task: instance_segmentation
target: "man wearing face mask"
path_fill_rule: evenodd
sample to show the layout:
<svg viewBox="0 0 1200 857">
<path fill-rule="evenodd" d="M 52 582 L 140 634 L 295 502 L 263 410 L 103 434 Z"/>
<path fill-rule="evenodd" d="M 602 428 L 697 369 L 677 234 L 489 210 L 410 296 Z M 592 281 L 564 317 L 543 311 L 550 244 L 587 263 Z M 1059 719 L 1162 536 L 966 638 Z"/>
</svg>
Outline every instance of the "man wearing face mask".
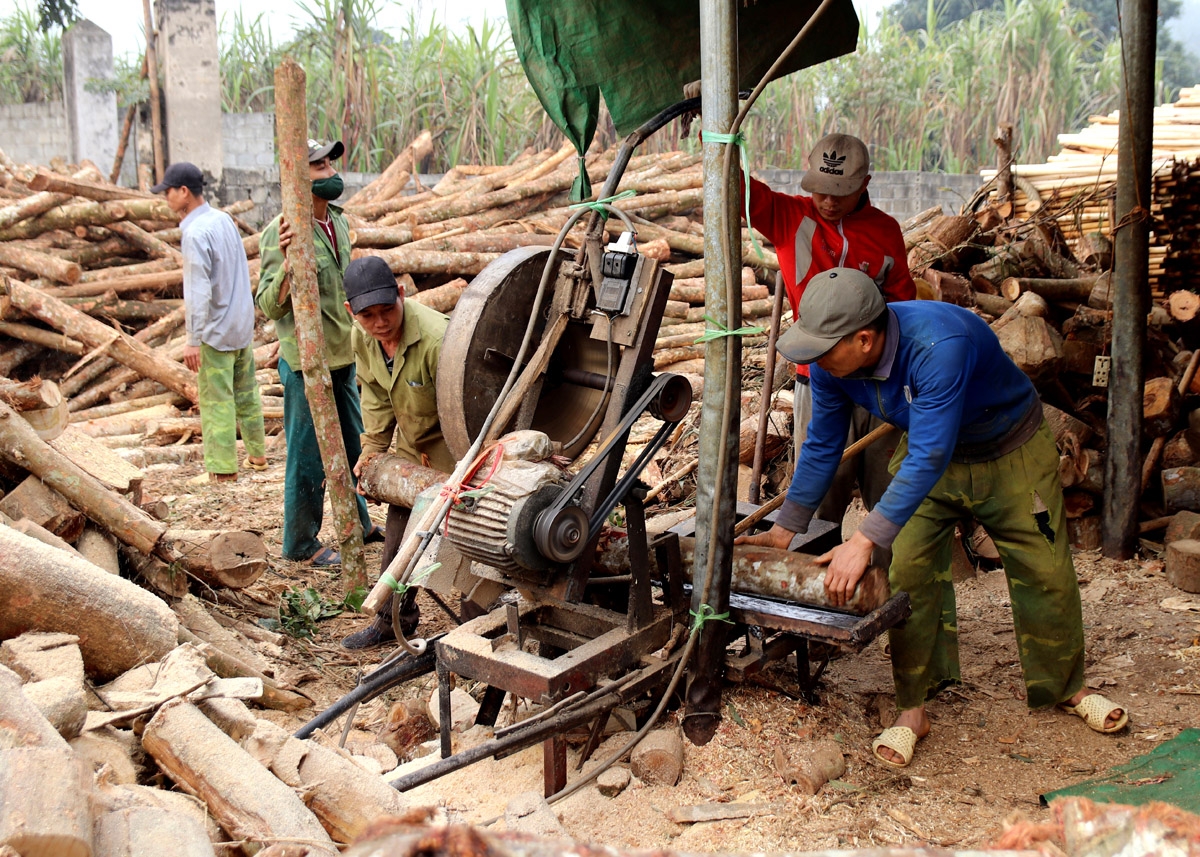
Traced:
<svg viewBox="0 0 1200 857">
<path fill-rule="evenodd" d="M 274 322 L 280 345 L 279 373 L 284 389 L 284 427 L 287 450 L 282 548 L 283 558 L 322 567 L 340 565 L 340 555 L 317 540 L 322 522 L 325 491 L 325 474 L 302 376 L 290 296 L 290 267 L 286 252 L 294 236 L 293 227 L 280 215 L 263 230 L 260 240 L 261 270 L 255 304 Z M 314 245 L 326 361 L 332 378 L 333 393 L 350 468 L 355 467 L 361 451 L 360 439 L 363 427 L 351 339 L 352 320 L 345 308 L 343 273 L 350 260 L 349 226 L 340 208 L 330 203 L 343 193 L 343 182 L 331 163 L 345 152 L 341 141 L 324 144 L 309 139 L 308 161 L 312 180 Z M 371 522 L 364 499 L 360 496 L 356 499 L 366 541 L 382 541 L 384 530 Z"/>
</svg>

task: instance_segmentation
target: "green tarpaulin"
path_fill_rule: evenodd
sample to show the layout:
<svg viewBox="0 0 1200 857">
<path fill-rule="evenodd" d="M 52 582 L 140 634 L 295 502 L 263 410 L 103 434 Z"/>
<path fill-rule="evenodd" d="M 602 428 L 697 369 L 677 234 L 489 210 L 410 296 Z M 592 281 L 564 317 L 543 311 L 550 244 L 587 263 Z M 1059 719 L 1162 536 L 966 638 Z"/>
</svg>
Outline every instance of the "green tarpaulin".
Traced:
<svg viewBox="0 0 1200 857">
<path fill-rule="evenodd" d="M 1094 801 L 1134 805 L 1140 805 L 1153 801 L 1165 802 L 1192 813 L 1200 813 L 1200 729 L 1192 728 L 1183 731 L 1175 738 L 1162 744 L 1149 753 L 1111 770 L 1104 776 L 1042 795 L 1043 802 L 1047 803 L 1059 797 L 1073 796 L 1084 797 Z"/>
<path fill-rule="evenodd" d="M 507 0 L 508 18 L 518 55 L 532 86 L 550 117 L 582 155 L 595 133 L 601 93 L 619 135 L 626 135 L 666 108 L 682 100 L 684 85 L 700 78 L 700 0 Z M 759 0 L 738 6 L 738 64 L 740 89 L 752 89 L 817 8 L 820 0 Z M 780 72 L 780 76 L 854 51 L 860 26 L 851 0 L 834 0 Z"/>
</svg>

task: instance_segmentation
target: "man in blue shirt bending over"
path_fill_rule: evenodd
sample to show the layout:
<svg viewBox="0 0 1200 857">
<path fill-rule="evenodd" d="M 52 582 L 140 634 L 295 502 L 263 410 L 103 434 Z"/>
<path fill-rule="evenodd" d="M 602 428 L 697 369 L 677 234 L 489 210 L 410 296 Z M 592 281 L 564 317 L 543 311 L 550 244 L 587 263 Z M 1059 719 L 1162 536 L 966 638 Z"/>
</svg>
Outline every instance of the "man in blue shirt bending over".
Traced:
<svg viewBox="0 0 1200 857">
<path fill-rule="evenodd" d="M 868 566 L 874 546 L 892 546 L 891 588 L 909 592 L 913 613 L 903 627 L 889 631 L 898 717 L 871 745 L 876 759 L 898 768 L 910 763 L 917 741 L 931 730 L 924 704 L 946 686 L 961 682 L 951 562 L 951 542 L 957 521 L 974 515 L 994 539 L 1007 576 L 1029 707 L 1061 706 L 1100 732 L 1117 732 L 1129 722 L 1125 710 L 1100 695 L 1085 692 L 1083 632 L 1079 591 L 1071 555 L 1055 445 L 1034 386 L 1004 352 L 988 324 L 969 311 L 950 304 L 921 301 L 887 304 L 873 280 L 855 269 L 837 268 L 814 276 L 800 302 L 798 321 L 779 339 L 778 351 L 793 363 L 812 364 L 813 417 L 785 503 L 771 531 L 737 541 L 786 548 L 796 532 L 804 532 L 830 484 L 842 454 L 851 413 L 856 404 L 906 431 L 890 464 L 893 482 L 850 540 L 816 560 L 828 565 L 825 588 L 832 605 L 848 601 Z"/>
</svg>

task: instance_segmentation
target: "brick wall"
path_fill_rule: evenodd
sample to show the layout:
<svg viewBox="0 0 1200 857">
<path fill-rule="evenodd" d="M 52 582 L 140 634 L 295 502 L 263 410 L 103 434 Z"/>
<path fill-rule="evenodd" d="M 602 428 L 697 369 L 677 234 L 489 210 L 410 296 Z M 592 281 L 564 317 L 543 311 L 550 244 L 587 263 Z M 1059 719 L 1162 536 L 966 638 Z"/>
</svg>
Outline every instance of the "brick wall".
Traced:
<svg viewBox="0 0 1200 857">
<path fill-rule="evenodd" d="M 69 150 L 69 140 L 65 110 L 62 101 L 10 105 L 0 105 L 0 146 L 15 163 L 47 164 L 55 157 L 66 157 Z"/>
</svg>

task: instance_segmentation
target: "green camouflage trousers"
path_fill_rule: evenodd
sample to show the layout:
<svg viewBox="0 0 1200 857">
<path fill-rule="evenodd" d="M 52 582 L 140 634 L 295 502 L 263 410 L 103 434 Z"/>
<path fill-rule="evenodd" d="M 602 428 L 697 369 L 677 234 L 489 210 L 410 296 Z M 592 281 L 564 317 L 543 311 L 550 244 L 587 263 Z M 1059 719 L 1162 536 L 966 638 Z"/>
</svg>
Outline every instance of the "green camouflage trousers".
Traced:
<svg viewBox="0 0 1200 857">
<path fill-rule="evenodd" d="M 224 353 L 202 343 L 198 379 L 198 392 L 206 471 L 216 474 L 235 474 L 238 470 L 236 439 L 240 427 L 247 457 L 262 458 L 265 454 L 264 423 L 252 347 Z"/>
<path fill-rule="evenodd" d="M 1030 708 L 1055 705 L 1082 689 L 1084 678 L 1084 652 L 1080 596 L 1072 559 L 1054 441 L 1049 426 L 1043 423 L 1029 442 L 996 460 L 977 464 L 952 463 L 895 540 L 890 575 L 892 590 L 909 592 L 913 613 L 902 628 L 889 631 L 897 710 L 917 708 L 949 684 L 961 683 L 955 598 L 951 574 L 951 548 L 956 522 L 973 515 L 994 539 L 1007 579 L 1018 647 Z M 907 434 L 897 449 L 890 466 L 894 475 L 907 451 Z"/>
</svg>

